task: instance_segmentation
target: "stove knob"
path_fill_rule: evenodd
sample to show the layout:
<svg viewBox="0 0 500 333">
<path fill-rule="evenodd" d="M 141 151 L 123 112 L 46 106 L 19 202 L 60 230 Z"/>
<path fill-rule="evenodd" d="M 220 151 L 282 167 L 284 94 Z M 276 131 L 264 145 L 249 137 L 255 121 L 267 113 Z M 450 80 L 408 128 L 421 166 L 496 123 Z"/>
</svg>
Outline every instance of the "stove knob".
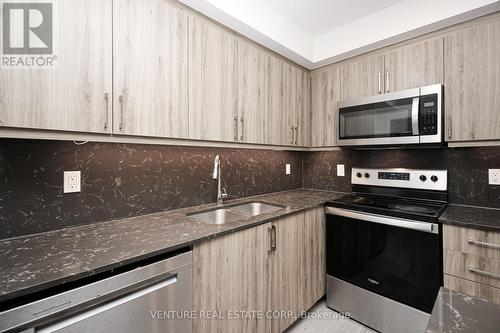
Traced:
<svg viewBox="0 0 500 333">
<path fill-rule="evenodd" d="M 359 178 L 363 177 L 362 176 L 362 173 L 359 172 L 355 175 Z"/>
<path fill-rule="evenodd" d="M 419 177 L 422 182 L 425 182 L 427 179 L 428 178 L 424 175 L 422 175 Z"/>
<path fill-rule="evenodd" d="M 438 181 L 438 177 L 434 175 L 432 176 L 431 177 L 431 181 L 436 182 Z"/>
<path fill-rule="evenodd" d="M 366 178 L 370 178 L 370 174 L 369 173 L 365 173 L 364 176 Z"/>
</svg>

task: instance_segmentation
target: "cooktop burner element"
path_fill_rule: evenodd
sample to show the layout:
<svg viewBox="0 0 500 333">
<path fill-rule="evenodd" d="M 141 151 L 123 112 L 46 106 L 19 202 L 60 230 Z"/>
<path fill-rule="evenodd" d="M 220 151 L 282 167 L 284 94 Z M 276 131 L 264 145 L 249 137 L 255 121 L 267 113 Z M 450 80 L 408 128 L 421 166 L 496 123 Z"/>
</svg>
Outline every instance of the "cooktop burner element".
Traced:
<svg viewBox="0 0 500 333">
<path fill-rule="evenodd" d="M 389 206 L 389 207 L 396 210 L 408 212 L 412 213 L 427 214 L 433 214 L 435 213 L 435 209 L 429 207 L 410 204 L 393 204 Z"/>
</svg>

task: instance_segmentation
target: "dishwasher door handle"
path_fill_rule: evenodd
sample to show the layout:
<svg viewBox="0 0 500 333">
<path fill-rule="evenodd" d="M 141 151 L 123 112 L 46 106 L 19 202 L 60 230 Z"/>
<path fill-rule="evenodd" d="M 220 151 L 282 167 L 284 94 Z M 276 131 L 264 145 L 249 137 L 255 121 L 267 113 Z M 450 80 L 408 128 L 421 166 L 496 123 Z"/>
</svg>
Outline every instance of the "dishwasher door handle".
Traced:
<svg viewBox="0 0 500 333">
<path fill-rule="evenodd" d="M 176 275 L 168 279 L 154 284 L 126 295 L 97 306 L 81 313 L 76 314 L 68 318 L 58 322 L 53 323 L 49 325 L 36 330 L 37 333 L 52 333 L 94 316 L 121 305 L 151 293 L 168 286 L 177 283 L 177 275 Z"/>
</svg>

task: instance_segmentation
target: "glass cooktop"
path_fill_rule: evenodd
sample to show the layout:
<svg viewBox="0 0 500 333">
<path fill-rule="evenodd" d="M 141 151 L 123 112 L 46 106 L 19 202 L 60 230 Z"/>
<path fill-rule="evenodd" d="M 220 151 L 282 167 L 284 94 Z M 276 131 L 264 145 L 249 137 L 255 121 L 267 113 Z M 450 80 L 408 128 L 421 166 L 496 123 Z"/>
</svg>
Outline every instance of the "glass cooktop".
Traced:
<svg viewBox="0 0 500 333">
<path fill-rule="evenodd" d="M 446 207 L 446 203 L 429 200 L 423 200 L 417 199 L 389 197 L 363 194 L 350 194 L 342 197 L 328 203 L 328 205 L 353 210 L 357 210 L 375 213 L 383 215 L 388 215 L 421 220 L 427 220 L 432 221 L 437 220 Z"/>
</svg>

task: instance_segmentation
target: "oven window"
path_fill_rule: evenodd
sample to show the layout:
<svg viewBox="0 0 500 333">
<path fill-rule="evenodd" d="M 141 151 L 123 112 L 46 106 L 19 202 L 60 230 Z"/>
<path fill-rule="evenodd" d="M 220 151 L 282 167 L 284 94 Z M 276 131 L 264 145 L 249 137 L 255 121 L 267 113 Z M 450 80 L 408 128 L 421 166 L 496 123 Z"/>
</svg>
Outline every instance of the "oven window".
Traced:
<svg viewBox="0 0 500 333">
<path fill-rule="evenodd" d="M 339 109 L 340 139 L 371 138 L 389 137 L 400 136 L 412 136 L 412 106 L 413 98 L 407 98 L 393 101 L 376 103 L 359 106 L 343 108 Z"/>
<path fill-rule="evenodd" d="M 327 215 L 327 274 L 383 296 L 414 307 L 430 313 L 439 289 L 442 284 L 442 258 L 439 234 L 429 233 L 331 215 Z"/>
</svg>

